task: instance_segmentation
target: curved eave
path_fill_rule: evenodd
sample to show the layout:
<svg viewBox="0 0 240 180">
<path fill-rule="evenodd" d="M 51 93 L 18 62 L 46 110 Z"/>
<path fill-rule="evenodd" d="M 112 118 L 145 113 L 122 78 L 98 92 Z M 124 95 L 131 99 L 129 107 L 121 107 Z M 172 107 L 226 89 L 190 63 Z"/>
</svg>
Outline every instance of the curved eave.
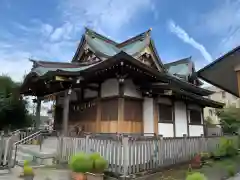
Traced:
<svg viewBox="0 0 240 180">
<path fill-rule="evenodd" d="M 235 71 L 235 67 L 239 65 L 240 63 L 239 58 L 240 60 L 240 46 L 238 46 L 238 47 L 229 52 L 208 65 L 201 69 L 197 72 L 199 77 L 205 81 L 236 96 L 239 97 L 237 81 L 237 74 Z"/>
<path fill-rule="evenodd" d="M 187 82 L 178 78 L 174 77 L 171 75 L 167 74 L 166 77 L 167 75 L 168 79 L 172 81 L 172 83 L 176 83 L 176 85 L 182 88 L 193 92 L 202 96 L 207 96 L 213 94 L 213 91 L 210 91 L 206 89 L 204 89 L 193 84 Z"/>
<path fill-rule="evenodd" d="M 151 87 L 153 91 L 153 92 L 158 93 L 156 92 L 161 92 L 163 90 L 171 90 L 177 94 L 179 94 L 188 97 L 193 100 L 196 101 L 197 104 L 204 104 L 204 106 L 205 106 L 216 108 L 224 108 L 222 107 L 226 104 L 215 101 L 212 100 L 198 95 L 192 93 L 179 88 L 175 88 L 169 84 L 158 83 L 160 84 L 152 84 Z"/>
</svg>

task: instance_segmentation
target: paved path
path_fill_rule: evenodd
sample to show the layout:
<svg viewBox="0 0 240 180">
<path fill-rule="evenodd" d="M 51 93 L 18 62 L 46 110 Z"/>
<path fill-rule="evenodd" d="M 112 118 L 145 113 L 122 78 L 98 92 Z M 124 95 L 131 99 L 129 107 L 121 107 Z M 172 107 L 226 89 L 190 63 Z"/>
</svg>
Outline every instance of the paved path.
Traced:
<svg viewBox="0 0 240 180">
<path fill-rule="evenodd" d="M 240 173 L 237 174 L 237 175 L 232 178 L 228 179 L 229 180 L 240 180 Z"/>
<path fill-rule="evenodd" d="M 37 169 L 33 172 L 35 172 L 35 175 L 34 180 L 69 180 L 69 172 L 65 170 L 61 170 L 47 169 Z M 21 178 L 19 178 L 19 176 L 22 171 L 22 169 L 20 168 L 16 168 L 12 169 L 11 173 L 8 173 L 8 171 L 0 171 L 0 180 L 24 180 Z"/>
</svg>

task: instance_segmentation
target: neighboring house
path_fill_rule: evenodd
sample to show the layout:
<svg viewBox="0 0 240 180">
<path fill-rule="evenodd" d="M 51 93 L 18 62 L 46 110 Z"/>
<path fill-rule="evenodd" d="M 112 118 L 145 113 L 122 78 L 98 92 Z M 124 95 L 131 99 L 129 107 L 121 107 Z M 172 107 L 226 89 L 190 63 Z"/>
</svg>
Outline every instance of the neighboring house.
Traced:
<svg viewBox="0 0 240 180">
<path fill-rule="evenodd" d="M 239 108 L 240 106 L 240 99 L 237 97 L 221 89 L 214 86 L 210 86 L 205 88 L 211 91 L 212 91 L 216 92 L 208 96 L 209 99 L 220 102 L 224 103 L 226 107 L 233 106 Z M 208 107 L 204 108 L 204 118 L 210 117 L 213 121 L 214 124 L 219 124 L 219 119 L 217 115 L 216 114 L 216 109 L 211 107 Z"/>
<path fill-rule="evenodd" d="M 215 108 L 221 108 L 223 104 L 204 97 L 212 94 L 213 92 L 200 87 L 201 83 L 197 78 L 193 62 L 188 58 L 177 61 L 173 63 L 163 64 L 157 52 L 152 39 L 150 30 L 136 36 L 121 43 L 117 43 L 87 28 L 84 34 L 72 60 L 70 63 L 38 61 L 33 61 L 34 65 L 32 71 L 26 76 L 21 90 L 24 95 L 36 95 L 39 101 L 38 106 L 39 108 L 41 98 L 46 97 L 50 94 L 54 94 L 56 100 L 55 117 L 54 123 L 55 129 L 63 129 L 64 134 L 73 127 L 78 126 L 83 130 L 88 132 L 109 133 L 154 133 L 167 137 L 198 136 L 204 134 L 203 108 L 207 106 Z"/>
</svg>

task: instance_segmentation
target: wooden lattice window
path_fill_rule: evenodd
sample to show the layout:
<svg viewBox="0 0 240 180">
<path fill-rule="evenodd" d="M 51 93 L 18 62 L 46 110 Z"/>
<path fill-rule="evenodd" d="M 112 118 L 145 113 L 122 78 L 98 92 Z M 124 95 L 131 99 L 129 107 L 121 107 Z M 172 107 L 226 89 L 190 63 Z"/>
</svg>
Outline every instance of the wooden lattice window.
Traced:
<svg viewBox="0 0 240 180">
<path fill-rule="evenodd" d="M 200 110 L 196 110 L 190 109 L 189 112 L 190 124 L 194 124 L 198 125 L 202 124 L 202 118 L 201 111 Z"/>
<path fill-rule="evenodd" d="M 168 104 L 159 104 L 159 123 L 173 123 L 173 106 Z"/>
</svg>

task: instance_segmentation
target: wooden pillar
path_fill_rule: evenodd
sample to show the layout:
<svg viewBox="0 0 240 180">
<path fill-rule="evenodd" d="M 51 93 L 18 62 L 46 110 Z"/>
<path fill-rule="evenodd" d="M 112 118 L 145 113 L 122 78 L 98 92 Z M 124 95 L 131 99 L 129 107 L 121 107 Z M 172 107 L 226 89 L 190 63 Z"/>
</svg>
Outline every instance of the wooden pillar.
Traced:
<svg viewBox="0 0 240 180">
<path fill-rule="evenodd" d="M 96 129 L 95 127 L 96 132 L 101 132 L 101 82 L 99 85 L 98 94 L 97 103 L 97 107 L 96 122 Z"/>
<path fill-rule="evenodd" d="M 63 109 L 63 133 L 62 131 L 63 135 L 67 136 L 68 134 L 68 127 L 69 113 L 69 109 L 70 97 L 72 90 L 70 89 L 66 91 L 65 92 L 64 100 Z"/>
<path fill-rule="evenodd" d="M 240 95 L 240 71 L 235 72 L 237 73 L 237 79 L 238 91 L 239 97 Z"/>
<path fill-rule="evenodd" d="M 121 78 L 119 80 L 119 91 L 118 106 L 118 126 L 117 128 L 119 133 L 122 129 L 122 124 L 124 123 L 122 123 L 124 120 L 124 80 L 125 79 Z"/>
<path fill-rule="evenodd" d="M 37 101 L 36 112 L 35 117 L 36 129 L 39 129 L 41 121 L 41 114 L 40 116 L 41 108 L 41 100 L 38 96 Z"/>
<path fill-rule="evenodd" d="M 190 136 L 189 125 L 189 118 L 188 107 L 188 103 L 186 102 L 185 101 L 186 105 L 186 112 L 187 126 L 187 136 Z"/>
<path fill-rule="evenodd" d="M 154 98 L 153 101 L 153 106 L 154 110 L 153 108 L 154 116 L 154 131 L 155 135 L 158 135 L 158 124 L 159 110 L 158 106 L 157 99 Z"/>
</svg>

